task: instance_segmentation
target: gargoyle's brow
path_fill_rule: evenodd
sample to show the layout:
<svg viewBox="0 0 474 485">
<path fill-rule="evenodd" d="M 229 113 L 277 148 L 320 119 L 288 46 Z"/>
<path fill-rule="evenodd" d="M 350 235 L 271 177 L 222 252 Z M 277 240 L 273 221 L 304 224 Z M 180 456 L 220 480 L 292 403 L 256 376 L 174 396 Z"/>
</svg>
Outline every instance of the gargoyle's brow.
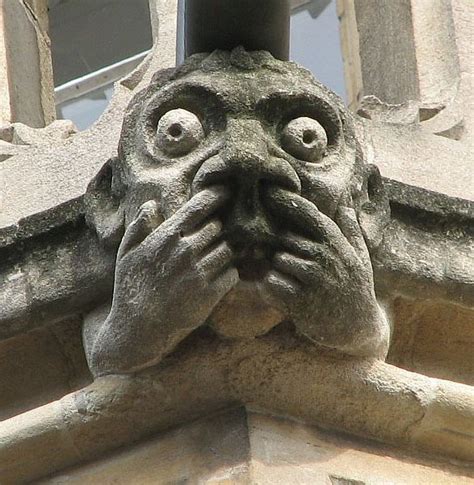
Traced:
<svg viewBox="0 0 474 485">
<path fill-rule="evenodd" d="M 191 81 L 187 80 L 183 81 L 178 80 L 173 83 L 166 88 L 166 95 L 169 96 L 177 95 L 187 93 L 185 94 L 189 94 L 204 95 L 209 94 L 217 97 L 222 96 L 222 90 L 220 90 L 215 86 L 210 85 L 206 83 Z"/>
<path fill-rule="evenodd" d="M 329 144 L 333 144 L 340 136 L 343 128 L 339 109 L 328 100 L 314 92 L 307 90 L 292 91 L 288 90 L 275 92 L 261 98 L 258 102 L 256 107 L 259 112 L 266 113 L 267 117 L 273 118 L 274 114 L 272 107 L 276 108 L 279 113 L 290 117 L 301 116 L 308 116 L 313 117 L 319 121 L 325 129 L 329 137 Z"/>
<path fill-rule="evenodd" d="M 224 104 L 226 97 L 226 93 L 217 88 L 201 82 L 186 80 L 177 80 L 167 84 L 156 91 L 149 101 L 146 104 L 144 111 L 145 116 L 147 116 L 164 106 L 168 106 L 174 104 L 179 104 L 184 100 L 204 106 L 209 104 L 220 105 Z"/>
<path fill-rule="evenodd" d="M 266 105 L 270 105 L 275 103 L 296 102 L 300 103 L 305 106 L 310 106 L 312 105 L 320 109 L 324 109 L 328 114 L 337 118 L 339 117 L 339 111 L 336 107 L 332 107 L 332 103 L 324 99 L 324 97 L 312 92 L 308 90 L 294 91 L 289 90 L 287 91 L 275 91 L 264 96 L 259 100 L 257 104 L 262 107 Z"/>
</svg>

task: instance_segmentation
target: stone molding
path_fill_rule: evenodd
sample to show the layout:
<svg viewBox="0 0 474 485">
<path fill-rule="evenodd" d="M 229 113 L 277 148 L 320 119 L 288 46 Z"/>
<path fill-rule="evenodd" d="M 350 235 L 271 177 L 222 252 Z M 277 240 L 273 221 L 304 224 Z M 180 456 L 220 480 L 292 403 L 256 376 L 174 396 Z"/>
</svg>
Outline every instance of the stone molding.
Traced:
<svg viewBox="0 0 474 485">
<path fill-rule="evenodd" d="M 282 330 L 253 341 L 221 343 L 206 335 L 196 336 L 196 341 L 160 366 L 140 376 L 100 378 L 88 387 L 54 402 L 3 422 L 0 428 L 0 477 L 7 483 L 12 480 L 32 481 L 67 467 L 96 457 L 100 454 L 149 436 L 155 433 L 212 413 L 237 402 L 266 413 L 295 417 L 308 423 L 321 424 L 362 437 L 410 448 L 419 452 L 433 453 L 468 462 L 474 460 L 472 443 L 474 400 L 472 387 L 414 374 L 381 362 L 341 359 L 312 349 Z M 281 337 L 286 341 L 283 349 Z"/>
</svg>

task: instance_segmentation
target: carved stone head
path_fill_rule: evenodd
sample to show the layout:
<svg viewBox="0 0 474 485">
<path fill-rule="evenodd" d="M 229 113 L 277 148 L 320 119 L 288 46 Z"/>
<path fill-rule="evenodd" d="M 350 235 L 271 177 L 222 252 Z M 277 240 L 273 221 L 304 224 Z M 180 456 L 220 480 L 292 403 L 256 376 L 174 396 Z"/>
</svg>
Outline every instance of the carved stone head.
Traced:
<svg viewBox="0 0 474 485">
<path fill-rule="evenodd" d="M 260 283 L 271 268 L 272 257 L 281 249 L 281 235 L 293 231 L 307 236 L 305 215 L 299 216 L 298 207 L 293 212 L 282 210 L 270 191 L 278 188 L 297 194 L 313 204 L 327 217 L 335 219 L 340 205 L 355 208 L 368 248 L 375 249 L 388 213 L 377 169 L 364 163 L 354 130 L 352 117 L 338 97 L 316 81 L 309 72 L 293 63 L 278 61 L 266 52 L 249 53 L 240 48 L 230 52 L 194 55 L 178 68 L 157 73 L 151 84 L 132 101 L 124 121 L 118 157 L 104 168 L 89 189 L 89 219 L 105 242 L 116 244 L 142 204 L 149 200 L 156 200 L 164 221 L 177 212 L 194 194 L 211 185 L 224 185 L 232 191 L 231 201 L 218 214 L 223 223 L 224 236 L 232 248 L 241 282 L 216 308 L 210 319 L 217 331 L 227 336 L 257 336 L 289 316 L 262 293 Z M 236 315 L 241 323 L 235 325 Z"/>
</svg>

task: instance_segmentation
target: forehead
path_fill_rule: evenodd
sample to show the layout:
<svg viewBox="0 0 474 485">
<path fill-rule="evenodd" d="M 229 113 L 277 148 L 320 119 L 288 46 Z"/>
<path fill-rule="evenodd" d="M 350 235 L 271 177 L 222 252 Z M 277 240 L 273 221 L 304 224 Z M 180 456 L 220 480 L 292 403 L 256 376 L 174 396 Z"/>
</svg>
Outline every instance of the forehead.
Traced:
<svg viewBox="0 0 474 485">
<path fill-rule="evenodd" d="M 309 73 L 300 69 L 279 72 L 269 69 L 262 68 L 250 71 L 232 68 L 211 72 L 195 71 L 167 84 L 156 92 L 153 104 L 163 102 L 174 97 L 191 96 L 206 98 L 207 95 L 211 95 L 220 101 L 231 110 L 252 110 L 258 104 L 267 99 L 274 98 L 299 99 L 313 100 L 319 104 L 323 104 L 326 110 L 336 112 L 338 103 L 337 98 L 316 82 Z"/>
</svg>

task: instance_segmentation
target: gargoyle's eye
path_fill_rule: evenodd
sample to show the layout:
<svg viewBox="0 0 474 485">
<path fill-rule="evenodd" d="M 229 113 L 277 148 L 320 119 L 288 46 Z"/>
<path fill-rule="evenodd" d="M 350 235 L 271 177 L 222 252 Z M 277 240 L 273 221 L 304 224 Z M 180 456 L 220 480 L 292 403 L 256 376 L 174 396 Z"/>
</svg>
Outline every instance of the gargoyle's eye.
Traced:
<svg viewBox="0 0 474 485">
<path fill-rule="evenodd" d="M 174 109 L 169 111 L 160 118 L 158 122 L 156 144 L 162 151 L 171 156 L 182 156 L 187 154 L 199 145 L 205 136 L 203 127 L 199 119 L 195 114 L 183 109 Z"/>
<path fill-rule="evenodd" d="M 282 132 L 281 138 L 282 146 L 288 153 L 299 159 L 309 162 L 316 162 L 320 160 L 326 151 L 328 140 L 325 129 L 314 119 L 306 117 L 299 117 L 289 122 L 285 127 Z"/>
</svg>

